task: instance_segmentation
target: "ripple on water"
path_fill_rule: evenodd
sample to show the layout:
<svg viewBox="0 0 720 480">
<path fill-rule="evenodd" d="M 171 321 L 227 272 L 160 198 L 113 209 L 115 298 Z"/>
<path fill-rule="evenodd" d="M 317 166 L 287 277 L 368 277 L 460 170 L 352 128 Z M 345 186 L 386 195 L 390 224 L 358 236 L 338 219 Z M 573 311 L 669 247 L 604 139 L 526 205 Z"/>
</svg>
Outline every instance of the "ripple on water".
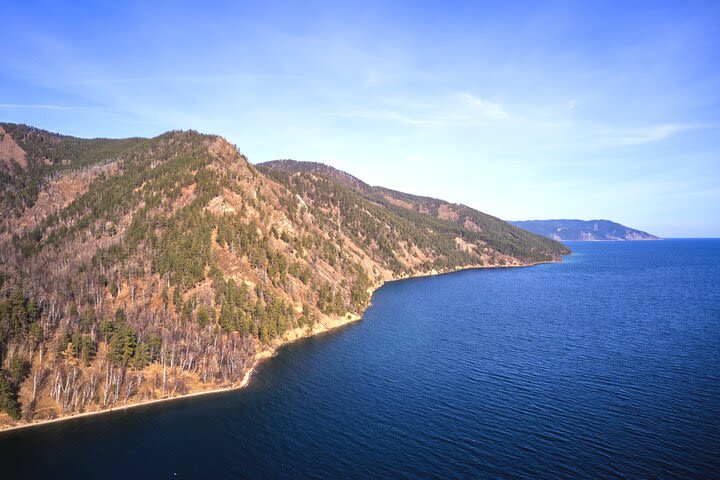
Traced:
<svg viewBox="0 0 720 480">
<path fill-rule="evenodd" d="M 645 478 L 711 478 L 720 472 L 720 288 L 720 241 L 667 241 L 662 242 L 572 244 L 577 253 L 564 262 L 523 269 L 479 270 L 392 283 L 377 291 L 363 321 L 333 333 L 291 344 L 260 366 L 246 390 L 175 402 L 0 435 L 0 459 L 3 465 L 22 466 L 25 476 L 55 478 L 99 477 L 123 478 L 128 471 L 117 467 L 118 453 L 136 477 L 266 478 L 504 478 L 508 479 Z"/>
</svg>

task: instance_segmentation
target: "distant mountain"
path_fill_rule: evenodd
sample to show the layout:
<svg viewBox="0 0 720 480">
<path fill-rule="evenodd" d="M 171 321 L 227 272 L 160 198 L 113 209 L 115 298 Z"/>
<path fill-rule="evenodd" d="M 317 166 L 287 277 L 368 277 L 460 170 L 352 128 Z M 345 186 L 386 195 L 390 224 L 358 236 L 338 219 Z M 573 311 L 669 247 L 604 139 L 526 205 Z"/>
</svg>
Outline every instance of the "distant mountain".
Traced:
<svg viewBox="0 0 720 480">
<path fill-rule="evenodd" d="M 643 231 L 633 229 L 609 220 L 596 220 L 558 219 L 552 220 L 509 221 L 509 223 L 533 233 L 560 241 L 614 241 L 637 240 L 659 240 L 660 238 Z"/>
</svg>

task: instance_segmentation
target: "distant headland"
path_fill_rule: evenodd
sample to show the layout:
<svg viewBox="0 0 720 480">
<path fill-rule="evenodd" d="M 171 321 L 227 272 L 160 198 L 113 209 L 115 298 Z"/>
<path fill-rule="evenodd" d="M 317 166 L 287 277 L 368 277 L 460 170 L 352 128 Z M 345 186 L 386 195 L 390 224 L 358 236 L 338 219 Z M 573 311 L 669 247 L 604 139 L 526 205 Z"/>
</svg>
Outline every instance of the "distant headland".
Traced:
<svg viewBox="0 0 720 480">
<path fill-rule="evenodd" d="M 554 220 L 547 220 L 509 221 L 509 223 L 533 233 L 559 241 L 624 241 L 647 240 L 660 240 L 661 238 L 646 232 L 635 229 L 607 220 L 552 219 Z"/>
</svg>

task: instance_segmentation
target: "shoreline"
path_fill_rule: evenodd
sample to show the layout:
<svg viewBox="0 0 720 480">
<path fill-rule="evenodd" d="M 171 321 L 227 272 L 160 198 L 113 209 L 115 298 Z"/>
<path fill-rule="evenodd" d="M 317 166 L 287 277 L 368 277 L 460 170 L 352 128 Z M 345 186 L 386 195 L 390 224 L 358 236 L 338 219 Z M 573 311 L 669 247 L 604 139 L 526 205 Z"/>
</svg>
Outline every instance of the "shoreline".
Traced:
<svg viewBox="0 0 720 480">
<path fill-rule="evenodd" d="M 275 340 L 274 344 L 255 353 L 252 364 L 245 373 L 239 384 L 230 386 L 198 391 L 171 397 L 151 399 L 105 409 L 64 415 L 51 419 L 47 419 L 0 428 L 0 435 L 6 432 L 29 428 L 86 417 L 120 411 L 170 401 L 243 389 L 248 385 L 258 365 L 263 361 L 274 356 L 281 347 L 303 339 L 322 334 L 356 322 L 362 319 L 365 310 L 372 304 L 368 304 L 360 315 L 349 313 L 335 320 L 328 320 L 327 324 L 316 325 L 310 329 L 306 327 L 298 327 L 288 331 L 282 339 Z M 445 271 L 437 271 L 409 276 L 401 276 L 387 279 L 368 289 L 371 297 L 375 291 L 387 283 L 411 279 L 438 276 L 469 270 L 530 267 L 547 263 L 561 263 L 562 259 L 523 264 L 487 266 L 478 265 L 462 267 Z"/>
<path fill-rule="evenodd" d="M 328 325 L 322 324 L 310 330 L 306 327 L 299 327 L 287 332 L 288 338 L 285 338 L 269 348 L 261 350 L 255 354 L 252 364 L 244 374 L 240 384 L 193 392 L 176 396 L 146 400 L 100 410 L 63 415 L 55 418 L 20 424 L 0 428 L 0 435 L 6 432 L 34 427 L 97 415 L 126 410 L 149 405 L 200 396 L 215 394 L 243 389 L 248 385 L 256 369 L 261 362 L 276 355 L 277 351 L 282 347 L 300 340 L 325 333 L 358 321 L 363 317 L 359 315 L 349 314 L 334 321 L 330 321 Z M 373 292 L 377 289 L 373 288 Z"/>
</svg>

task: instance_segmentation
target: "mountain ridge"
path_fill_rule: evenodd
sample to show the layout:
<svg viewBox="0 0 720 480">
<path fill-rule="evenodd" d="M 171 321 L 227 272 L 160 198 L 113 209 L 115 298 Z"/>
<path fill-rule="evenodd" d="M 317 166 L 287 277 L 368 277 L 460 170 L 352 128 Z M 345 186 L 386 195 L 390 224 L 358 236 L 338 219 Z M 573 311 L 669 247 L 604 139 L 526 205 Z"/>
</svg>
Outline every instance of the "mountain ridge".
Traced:
<svg viewBox="0 0 720 480">
<path fill-rule="evenodd" d="M 538 241 L 534 234 L 530 235 L 525 230 L 516 228 L 500 219 L 460 204 L 451 203 L 440 199 L 401 192 L 381 186 L 372 186 L 343 171 L 330 166 L 314 162 L 305 162 L 293 160 L 276 160 L 255 165 L 259 170 L 267 173 L 285 184 L 289 184 L 293 176 L 299 174 L 315 174 L 338 181 L 363 197 L 380 206 L 411 216 L 416 222 L 418 218 L 434 218 L 440 221 L 455 224 L 477 235 L 485 242 L 495 245 L 505 253 L 517 253 L 512 245 L 504 242 L 511 237 L 515 242 Z M 548 248 L 552 244 L 543 244 Z"/>
<path fill-rule="evenodd" d="M 613 221 L 603 219 L 589 220 L 567 219 L 552 219 L 548 220 L 511 221 L 507 222 L 536 234 L 560 241 L 624 241 L 659 240 L 660 238 L 646 232 L 628 227 Z"/>
<path fill-rule="evenodd" d="M 257 361 L 270 355 L 279 344 L 358 319 L 369 302 L 371 292 L 387 280 L 479 267 L 527 265 L 559 259 L 569 251 L 560 244 L 515 228 L 496 218 L 438 201 L 420 208 L 424 197 L 404 196 L 396 191 L 383 200 L 360 179 L 341 177 L 342 182 L 318 174 L 292 175 L 254 165 L 223 137 L 191 131 L 171 131 L 150 139 L 80 139 L 18 124 L 0 123 L 3 144 L 12 145 L 0 162 L 0 408 L 0 426 L 9 426 L 193 393 L 242 386 Z M 419 207 L 417 211 L 392 204 L 410 199 Z M 467 220 L 479 222 L 475 229 L 462 226 Z"/>
</svg>

